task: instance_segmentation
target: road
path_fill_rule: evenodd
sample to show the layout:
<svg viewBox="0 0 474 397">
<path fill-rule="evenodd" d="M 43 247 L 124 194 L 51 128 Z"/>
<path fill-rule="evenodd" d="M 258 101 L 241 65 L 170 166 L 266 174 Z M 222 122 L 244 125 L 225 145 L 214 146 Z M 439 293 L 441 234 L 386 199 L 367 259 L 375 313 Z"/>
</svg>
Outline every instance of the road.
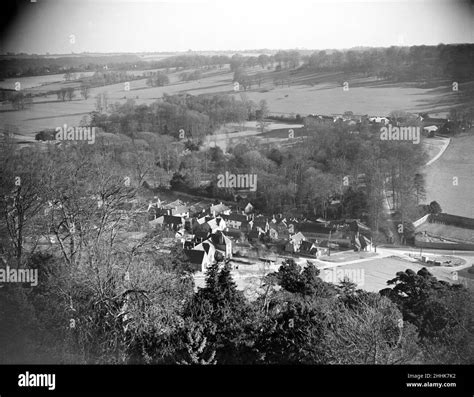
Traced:
<svg viewBox="0 0 474 397">
<path fill-rule="evenodd" d="M 420 255 L 420 250 L 412 247 L 377 246 L 377 255 L 364 258 L 358 258 L 336 263 L 326 262 L 319 259 L 309 259 L 320 271 L 320 277 L 324 279 L 337 273 L 347 275 L 350 279 L 352 275 L 356 275 L 359 279 L 358 287 L 367 291 L 376 292 L 387 287 L 387 281 L 394 278 L 397 272 L 410 269 L 416 272 L 425 266 L 437 279 L 453 283 L 457 283 L 456 275 L 458 271 L 474 264 L 474 251 L 458 251 L 436 250 L 422 251 L 423 255 L 442 255 L 453 256 L 466 260 L 463 265 L 450 267 L 446 266 L 428 266 L 409 256 L 410 255 Z M 231 273 L 239 291 L 243 289 L 250 300 L 256 297 L 261 286 L 265 274 L 277 271 L 283 258 L 279 258 L 278 264 L 266 265 L 259 263 L 248 265 L 240 264 L 239 268 L 234 268 Z M 205 274 L 195 274 L 196 287 L 204 287 Z M 296 262 L 304 266 L 309 258 L 296 258 Z M 363 275 L 361 282 L 359 277 Z M 336 253 L 331 256 L 340 255 Z"/>
</svg>

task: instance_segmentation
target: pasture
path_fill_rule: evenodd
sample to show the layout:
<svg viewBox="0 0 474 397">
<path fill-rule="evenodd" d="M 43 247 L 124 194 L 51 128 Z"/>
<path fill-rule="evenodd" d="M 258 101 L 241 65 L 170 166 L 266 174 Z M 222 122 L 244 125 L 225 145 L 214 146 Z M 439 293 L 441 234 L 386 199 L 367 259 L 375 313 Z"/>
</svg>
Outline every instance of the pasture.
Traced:
<svg viewBox="0 0 474 397">
<path fill-rule="evenodd" d="M 178 82 L 178 73 L 170 73 L 170 85 L 163 87 L 148 87 L 145 79 L 130 81 L 130 91 L 126 91 L 123 83 L 91 88 L 89 98 L 85 101 L 77 91 L 76 96 L 72 101 L 58 101 L 56 95 L 48 95 L 34 98 L 34 102 L 30 108 L 18 111 L 13 110 L 10 104 L 3 103 L 0 107 L 0 127 L 9 125 L 18 127 L 19 131 L 18 138 L 25 141 L 34 140 L 34 133 L 44 129 L 53 128 L 66 124 L 71 126 L 78 125 L 82 117 L 95 110 L 95 96 L 100 93 L 107 92 L 109 104 L 118 102 L 123 103 L 128 99 L 133 99 L 139 104 L 143 103 L 150 104 L 162 97 L 164 93 L 173 94 L 189 92 L 198 94 L 208 92 L 214 92 L 216 86 L 221 87 L 221 91 L 232 89 L 232 85 L 224 81 L 222 75 L 226 73 L 213 71 L 203 75 L 206 76 L 200 81 Z M 74 85 L 78 86 L 79 82 L 54 82 L 49 85 L 41 86 L 44 91 L 54 90 Z"/>
<path fill-rule="evenodd" d="M 407 85 L 384 84 L 373 79 L 359 77 L 348 80 L 350 90 L 344 91 L 340 83 L 345 78 L 342 74 L 314 73 L 301 72 L 290 76 L 290 85 L 275 85 L 273 80 L 282 72 L 272 72 L 256 67 L 249 69 L 247 73 L 254 74 L 260 71 L 265 75 L 260 87 L 255 83 L 249 91 L 234 92 L 232 80 L 233 75 L 227 65 L 221 69 L 204 71 L 201 80 L 185 82 L 178 81 L 180 72 L 169 73 L 170 84 L 163 87 L 147 87 L 146 78 L 130 81 L 130 91 L 125 91 L 124 83 L 92 88 L 88 100 L 83 99 L 77 91 L 74 100 L 64 102 L 58 101 L 55 95 L 36 97 L 31 107 L 20 111 L 14 111 L 9 104 L 1 104 L 0 109 L 1 126 L 14 125 L 18 127 L 21 138 L 27 140 L 36 132 L 46 128 L 54 128 L 65 123 L 69 125 L 77 125 L 83 116 L 94 110 L 95 94 L 106 92 L 109 97 L 109 103 L 122 102 L 132 98 L 138 103 L 149 104 L 161 98 L 165 93 L 170 94 L 189 93 L 193 95 L 223 93 L 234 95 L 239 100 L 252 100 L 258 103 L 262 98 L 267 101 L 270 112 L 275 113 L 304 115 L 309 113 L 332 114 L 339 114 L 349 110 L 356 114 L 385 115 L 391 111 L 400 109 L 415 112 L 430 110 L 442 111 L 450 95 L 455 95 L 447 88 L 418 88 Z M 62 75 L 47 75 L 19 79 L 25 92 L 35 93 L 52 91 L 71 86 L 78 87 L 79 81 L 65 82 Z M 8 79 L 1 83 L 6 88 L 12 88 L 15 79 Z M 133 70 L 130 74 L 139 75 L 145 71 Z"/>
<path fill-rule="evenodd" d="M 334 114 L 341 114 L 347 111 L 351 111 L 355 114 L 382 115 L 387 115 L 394 110 L 403 110 L 412 112 L 431 111 L 442 112 L 443 108 L 435 105 L 439 94 L 431 92 L 433 90 L 407 87 L 399 87 L 390 85 L 380 86 L 359 86 L 351 88 L 347 91 L 343 90 L 342 86 L 332 83 L 323 83 L 314 87 L 303 85 L 288 86 L 283 87 L 254 90 L 246 93 L 248 99 L 258 102 L 263 99 L 267 101 L 269 109 L 275 113 L 292 113 L 304 115 L 312 113 L 329 115 Z"/>
<path fill-rule="evenodd" d="M 458 227 L 451 225 L 446 225 L 426 222 L 420 226 L 415 230 L 418 232 L 426 231 L 429 234 L 433 236 L 442 236 L 443 238 L 463 241 L 464 242 L 474 242 L 474 230 L 465 228 Z"/>
<path fill-rule="evenodd" d="M 8 89 L 15 90 L 15 83 L 19 81 L 22 90 L 29 90 L 26 92 L 34 92 L 38 90 L 33 90 L 33 88 L 41 88 L 42 92 L 55 89 L 50 87 L 56 87 L 56 84 L 64 84 L 64 74 L 49 74 L 51 75 L 32 76 L 26 77 L 12 78 L 8 78 L 4 80 L 0 81 L 0 88 L 4 89 Z M 94 72 L 81 72 L 77 74 L 82 74 L 87 77 L 92 75 Z"/>
<path fill-rule="evenodd" d="M 474 135 L 470 134 L 453 138 L 447 149 L 439 159 L 429 166 L 425 167 L 426 179 L 426 203 L 436 200 L 441 206 L 443 211 L 450 214 L 474 218 Z"/>
</svg>

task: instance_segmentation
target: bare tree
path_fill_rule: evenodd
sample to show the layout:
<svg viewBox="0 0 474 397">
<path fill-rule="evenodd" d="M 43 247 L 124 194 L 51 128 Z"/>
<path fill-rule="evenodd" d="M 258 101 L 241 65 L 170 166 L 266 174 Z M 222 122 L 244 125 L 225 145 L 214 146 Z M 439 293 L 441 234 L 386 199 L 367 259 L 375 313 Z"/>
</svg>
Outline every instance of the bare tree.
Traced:
<svg viewBox="0 0 474 397">
<path fill-rule="evenodd" d="M 119 232 L 128 227 L 126 206 L 135 196 L 135 189 L 126 182 L 125 172 L 111 166 L 104 166 L 104 164 L 113 164 L 111 155 L 98 150 L 92 153 L 85 152 L 87 148 L 82 152 L 70 147 L 57 152 L 54 157 L 50 159 L 47 170 L 48 178 L 44 183 L 45 196 L 50 205 L 50 210 L 48 214 L 47 227 L 55 236 L 64 260 L 69 264 L 76 263 L 89 255 L 89 251 L 100 246 L 112 247 Z M 69 162 L 72 157 L 74 162 Z"/>
<path fill-rule="evenodd" d="M 74 88 L 70 87 L 68 87 L 66 91 L 66 96 L 69 101 L 73 101 L 71 100 L 75 97 L 75 93 Z"/>
<path fill-rule="evenodd" d="M 90 86 L 86 84 L 82 84 L 80 90 L 82 97 L 86 100 L 88 99 L 90 92 Z"/>
<path fill-rule="evenodd" d="M 269 124 L 265 120 L 268 115 L 269 111 L 268 106 L 266 100 L 261 100 L 259 103 L 259 107 L 257 110 L 257 119 L 259 128 L 262 133 L 265 131 L 265 127 Z"/>
<path fill-rule="evenodd" d="M 62 88 L 59 92 L 58 96 L 58 100 L 59 98 L 63 101 L 65 101 L 67 96 L 67 90 L 64 88 Z"/>
<path fill-rule="evenodd" d="M 43 204 L 43 199 L 41 194 L 42 186 L 40 174 L 42 160 L 35 151 L 29 150 L 25 150 L 18 152 L 13 148 L 3 144 L 1 148 L 2 155 L 0 157 L 2 159 L 0 179 L 0 212 L 3 219 L 3 230 L 7 236 L 18 265 L 21 265 L 24 249 L 24 239 L 29 229 L 33 225 L 34 219 L 38 214 Z"/>
<path fill-rule="evenodd" d="M 96 102 L 95 104 L 96 110 L 100 112 L 107 111 L 108 107 L 108 96 L 107 92 L 104 92 L 97 94 L 95 98 L 96 98 Z"/>
</svg>

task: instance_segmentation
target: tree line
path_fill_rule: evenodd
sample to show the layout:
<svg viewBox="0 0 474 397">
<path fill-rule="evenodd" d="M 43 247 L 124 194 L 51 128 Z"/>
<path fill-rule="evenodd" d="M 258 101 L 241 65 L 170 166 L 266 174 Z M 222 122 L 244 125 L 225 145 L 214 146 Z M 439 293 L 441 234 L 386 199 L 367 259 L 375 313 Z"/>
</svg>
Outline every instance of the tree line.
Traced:
<svg viewBox="0 0 474 397">
<path fill-rule="evenodd" d="M 110 114 L 97 112 L 93 114 L 92 121 L 93 125 L 101 128 L 107 132 L 119 133 L 131 136 L 135 132 L 151 132 L 161 135 L 169 135 L 178 138 L 183 130 L 187 138 L 193 138 L 198 144 L 207 135 L 223 124 L 234 122 L 240 123 L 249 119 L 249 109 L 247 105 L 229 95 L 207 95 L 193 96 L 188 94 L 184 95 L 170 95 L 164 94 L 163 99 L 150 105 L 136 105 L 135 100 L 128 100 L 125 104 L 116 103 L 109 108 Z"/>
<path fill-rule="evenodd" d="M 343 72 L 348 73 L 357 72 L 385 79 L 402 82 L 407 81 L 420 81 L 447 80 L 459 82 L 472 80 L 474 76 L 472 65 L 474 57 L 474 45 L 470 44 L 448 45 L 440 44 L 436 46 L 423 46 L 400 47 L 392 46 L 388 48 L 370 48 L 366 49 L 341 51 L 335 50 L 330 51 L 324 50 L 315 52 L 305 59 L 305 68 L 316 72 Z"/>
</svg>

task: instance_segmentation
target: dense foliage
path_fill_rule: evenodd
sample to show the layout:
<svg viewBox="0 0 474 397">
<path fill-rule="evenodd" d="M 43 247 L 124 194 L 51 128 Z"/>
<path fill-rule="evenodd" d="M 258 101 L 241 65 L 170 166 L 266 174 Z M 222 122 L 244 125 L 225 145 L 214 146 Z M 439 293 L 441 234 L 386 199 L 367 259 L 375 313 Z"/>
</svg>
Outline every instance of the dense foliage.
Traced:
<svg viewBox="0 0 474 397">
<path fill-rule="evenodd" d="M 208 268 L 204 287 L 195 290 L 187 260 L 178 246 L 164 254 L 152 247 L 162 246 L 169 236 L 166 231 L 149 230 L 147 221 L 130 204 L 147 196 L 135 179 L 129 184 L 123 182 L 133 163 L 137 147 L 132 139 L 120 144 L 121 152 L 102 136 L 95 145 L 77 144 L 50 147 L 42 153 L 28 148 L 17 150 L 14 145 L 2 144 L 0 187 L 2 227 L 0 233 L 2 261 L 12 267 L 38 269 L 39 278 L 37 287 L 7 282 L 0 290 L 0 357 L 3 363 L 160 363 L 178 364 L 293 363 L 368 364 L 425 363 L 435 362 L 473 363 L 473 316 L 472 295 L 466 289 L 437 281 L 427 271 L 399 273 L 390 283 L 395 287 L 381 294 L 364 292 L 347 282 L 335 285 L 324 282 L 313 264 L 302 268 L 291 261 L 284 263 L 277 272 L 267 275 L 253 300 L 245 297 L 237 288 L 228 265 L 220 263 Z"/>
</svg>

